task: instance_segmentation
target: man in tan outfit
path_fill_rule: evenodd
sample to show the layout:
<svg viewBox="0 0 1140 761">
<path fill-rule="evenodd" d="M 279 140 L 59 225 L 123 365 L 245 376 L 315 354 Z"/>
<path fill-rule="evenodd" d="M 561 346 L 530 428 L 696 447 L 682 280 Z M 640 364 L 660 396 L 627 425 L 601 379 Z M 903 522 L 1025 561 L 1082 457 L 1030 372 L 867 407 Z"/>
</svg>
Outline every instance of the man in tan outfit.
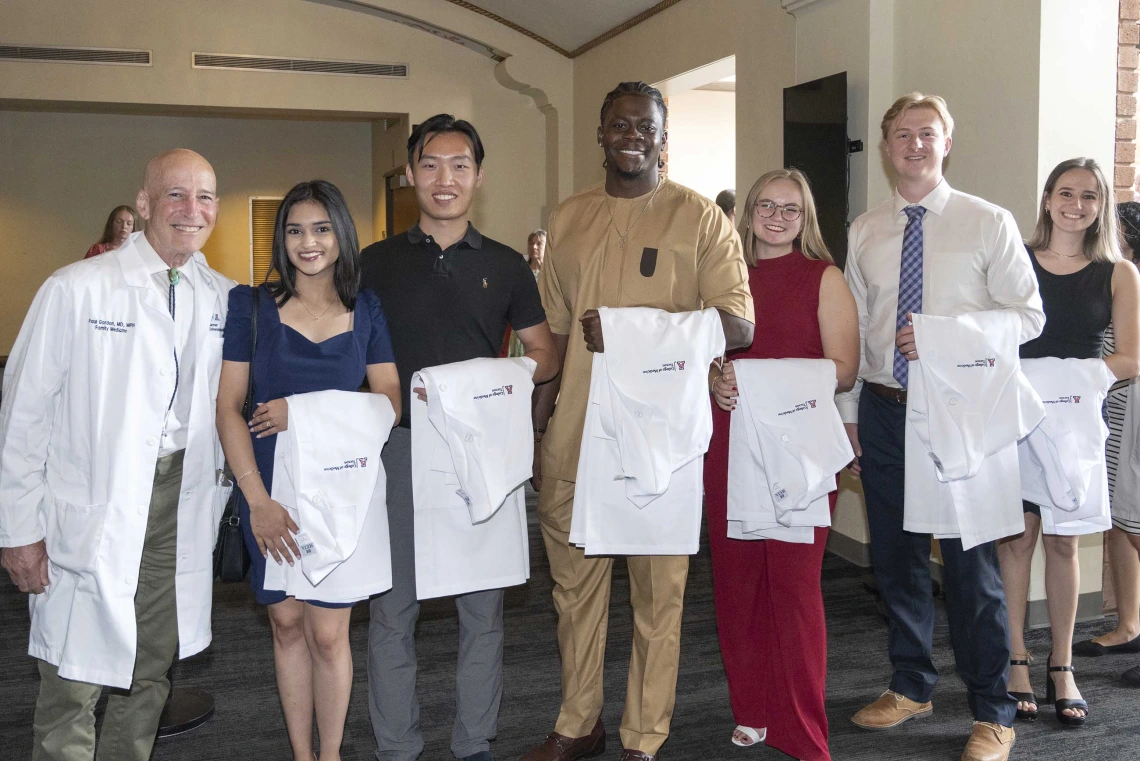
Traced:
<svg viewBox="0 0 1140 761">
<path fill-rule="evenodd" d="M 754 317 L 747 272 L 738 237 L 720 208 L 691 190 L 658 177 L 659 157 L 666 140 L 666 108 L 659 91 L 640 82 L 621 84 L 604 99 L 597 139 L 606 157 L 606 182 L 567 199 L 551 216 L 546 257 L 538 285 L 564 369 L 559 379 L 538 388 L 534 418 L 536 447 L 542 449 L 534 483 L 540 489 L 539 516 L 552 574 L 562 668 L 563 700 L 555 731 L 523 757 L 523 761 L 564 761 L 598 755 L 605 749 L 602 682 L 613 557 L 590 556 L 569 542 L 572 507 L 593 353 L 605 350 L 597 307 L 651 307 L 677 313 L 715 307 L 720 311 L 728 349 L 751 344 Z M 626 705 L 621 727 L 622 761 L 655 761 L 668 733 L 674 705 L 680 643 L 680 629 L 688 556 L 628 556 L 627 560 L 634 613 L 634 645 L 629 670 Z"/>
</svg>

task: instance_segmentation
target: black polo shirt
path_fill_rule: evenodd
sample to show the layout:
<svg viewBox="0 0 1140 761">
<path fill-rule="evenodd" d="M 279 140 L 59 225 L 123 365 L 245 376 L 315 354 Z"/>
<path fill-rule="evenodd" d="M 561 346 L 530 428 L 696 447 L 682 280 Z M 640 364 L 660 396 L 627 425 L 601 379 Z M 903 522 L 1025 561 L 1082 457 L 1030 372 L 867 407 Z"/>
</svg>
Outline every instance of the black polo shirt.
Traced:
<svg viewBox="0 0 1140 761">
<path fill-rule="evenodd" d="M 518 331 L 537 325 L 546 320 L 533 274 L 521 255 L 509 247 L 485 237 L 470 224 L 464 237 L 445 251 L 416 225 L 406 232 L 372 244 L 362 251 L 362 287 L 371 289 L 379 296 L 387 321 L 403 394 L 403 413 L 401 425 L 410 426 L 410 380 L 419 369 L 482 357 L 498 358 L 508 326 Z"/>
</svg>

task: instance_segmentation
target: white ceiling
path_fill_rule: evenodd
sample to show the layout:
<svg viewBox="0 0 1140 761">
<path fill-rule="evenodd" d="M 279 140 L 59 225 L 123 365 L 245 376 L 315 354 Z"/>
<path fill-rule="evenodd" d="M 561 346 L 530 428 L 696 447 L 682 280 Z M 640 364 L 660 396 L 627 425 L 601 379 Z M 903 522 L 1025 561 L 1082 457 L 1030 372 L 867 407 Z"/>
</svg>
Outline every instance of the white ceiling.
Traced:
<svg viewBox="0 0 1140 761">
<path fill-rule="evenodd" d="M 471 4 L 504 18 L 552 42 L 569 52 L 657 4 L 660 0 L 468 0 Z"/>
</svg>

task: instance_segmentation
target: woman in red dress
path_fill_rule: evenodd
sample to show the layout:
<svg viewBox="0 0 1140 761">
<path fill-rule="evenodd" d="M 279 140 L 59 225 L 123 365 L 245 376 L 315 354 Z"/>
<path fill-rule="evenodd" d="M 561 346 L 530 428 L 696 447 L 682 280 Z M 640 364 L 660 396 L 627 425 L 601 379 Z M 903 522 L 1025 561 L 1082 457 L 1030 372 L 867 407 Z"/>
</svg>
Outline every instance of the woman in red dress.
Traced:
<svg viewBox="0 0 1140 761">
<path fill-rule="evenodd" d="M 824 358 L 835 361 L 839 392 L 852 388 L 858 371 L 859 341 L 857 308 L 845 281 L 822 240 L 808 181 L 799 170 L 772 170 L 758 179 L 747 197 L 739 229 L 750 271 L 750 285 L 756 307 L 756 339 L 750 348 L 730 353 L 720 375 L 714 369 L 711 387 L 714 399 L 714 432 L 705 464 L 706 506 L 713 565 L 714 593 L 720 641 L 736 728 L 731 741 L 742 747 L 762 743 L 804 761 L 829 761 L 825 699 L 826 663 L 826 630 L 820 583 L 821 568 L 828 530 L 817 527 L 813 544 L 797 544 L 770 539 L 751 541 L 728 539 L 726 509 L 730 414 L 737 395 L 731 359 Z"/>
</svg>

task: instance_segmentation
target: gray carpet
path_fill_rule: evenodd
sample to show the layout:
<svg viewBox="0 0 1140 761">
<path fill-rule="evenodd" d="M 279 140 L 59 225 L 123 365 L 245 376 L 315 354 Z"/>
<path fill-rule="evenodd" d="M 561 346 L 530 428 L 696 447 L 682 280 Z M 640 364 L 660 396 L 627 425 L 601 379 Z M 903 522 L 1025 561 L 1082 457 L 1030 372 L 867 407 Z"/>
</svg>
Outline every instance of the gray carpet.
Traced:
<svg viewBox="0 0 1140 761">
<path fill-rule="evenodd" d="M 885 626 L 875 612 L 874 600 L 861 587 L 860 569 L 829 555 L 822 574 L 830 637 L 828 706 L 833 757 L 839 761 L 901 759 L 958 760 L 970 726 L 963 683 L 954 676 L 945 620 L 936 628 L 936 663 L 944 678 L 934 694 L 935 715 L 888 733 L 866 733 L 849 724 L 849 715 L 883 691 L 891 673 L 885 652 Z M 275 685 L 268 620 L 245 584 L 216 585 L 214 639 L 210 650 L 179 665 L 178 683 L 208 689 L 217 699 L 218 713 L 209 723 L 189 733 L 158 741 L 153 758 L 160 761 L 291 758 Z M 508 590 L 506 605 L 505 690 L 494 753 L 498 759 L 513 761 L 551 729 L 559 706 L 559 667 L 549 573 L 537 526 L 532 525 L 532 579 L 528 585 Z M 733 726 L 716 634 L 707 547 L 693 559 L 686 600 L 681 667 L 672 736 L 660 754 L 666 760 L 738 760 L 779 761 L 788 757 L 770 748 L 738 749 L 728 742 Z M 1140 759 L 1140 691 L 1120 683 L 1119 674 L 1136 661 L 1122 656 L 1077 660 L 1079 685 L 1091 705 L 1090 725 L 1077 730 L 1062 728 L 1045 706 L 1036 725 L 1020 724 L 1014 758 L 1085 761 Z M 37 686 L 36 670 L 26 651 L 28 616 L 25 600 L 2 574 L 0 593 L 0 759 L 14 761 L 30 757 L 32 716 Z M 424 604 L 418 632 L 422 721 L 426 739 L 425 761 L 450 760 L 449 740 L 452 721 L 457 629 L 454 606 L 449 600 Z M 624 562 L 615 564 L 607 661 L 605 722 L 611 733 L 605 759 L 616 760 L 621 751 L 618 737 L 631 635 L 631 616 Z M 351 631 L 356 671 L 342 758 L 368 760 L 374 748 L 366 703 L 367 605 L 356 606 Z M 1042 657 L 1032 674 L 1037 689 L 1042 691 L 1048 632 L 1032 632 L 1029 646 Z M 1078 626 L 1078 640 L 1111 627 L 1111 621 Z"/>
</svg>

